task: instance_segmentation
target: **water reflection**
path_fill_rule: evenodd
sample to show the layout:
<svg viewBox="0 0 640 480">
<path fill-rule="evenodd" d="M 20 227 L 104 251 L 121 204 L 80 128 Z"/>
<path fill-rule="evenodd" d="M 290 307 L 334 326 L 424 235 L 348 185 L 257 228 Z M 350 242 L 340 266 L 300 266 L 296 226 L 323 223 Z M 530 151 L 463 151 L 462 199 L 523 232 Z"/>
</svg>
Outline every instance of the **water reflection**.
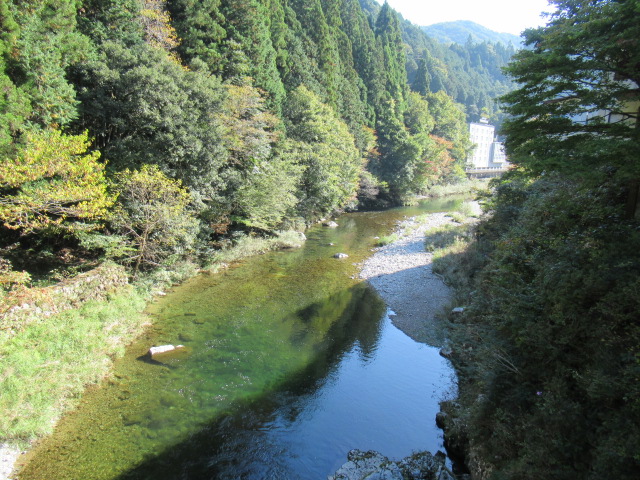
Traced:
<svg viewBox="0 0 640 480">
<path fill-rule="evenodd" d="M 235 411 L 203 428 L 199 433 L 121 476 L 122 480 L 153 478 L 198 479 L 296 479 L 323 478 L 345 461 L 346 452 L 352 448 L 381 449 L 386 455 L 401 457 L 409 454 L 415 449 L 442 450 L 441 439 L 434 423 L 443 385 L 453 386 L 450 368 L 445 360 L 438 356 L 437 350 L 414 342 L 392 326 L 380 300 L 370 289 L 359 286 L 352 290 L 353 300 L 340 319 L 330 328 L 325 346 L 307 367 L 293 375 L 278 388 L 252 401 L 237 405 Z"/>
</svg>

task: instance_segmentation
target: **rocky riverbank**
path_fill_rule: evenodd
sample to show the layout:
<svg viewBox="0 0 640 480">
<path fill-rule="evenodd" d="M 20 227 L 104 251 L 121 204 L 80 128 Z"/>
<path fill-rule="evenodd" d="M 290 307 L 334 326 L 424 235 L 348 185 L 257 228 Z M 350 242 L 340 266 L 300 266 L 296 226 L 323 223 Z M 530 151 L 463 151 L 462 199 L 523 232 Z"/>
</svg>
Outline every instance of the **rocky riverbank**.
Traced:
<svg viewBox="0 0 640 480">
<path fill-rule="evenodd" d="M 412 479 L 417 480 L 421 479 L 440 480 L 455 480 L 453 476 L 445 466 L 445 456 L 441 451 L 433 455 L 428 452 L 416 453 L 399 461 L 391 461 L 386 457 L 375 451 L 369 451 L 351 450 L 348 455 L 348 461 L 333 475 L 328 477 L 328 480 L 403 480 Z"/>
</svg>

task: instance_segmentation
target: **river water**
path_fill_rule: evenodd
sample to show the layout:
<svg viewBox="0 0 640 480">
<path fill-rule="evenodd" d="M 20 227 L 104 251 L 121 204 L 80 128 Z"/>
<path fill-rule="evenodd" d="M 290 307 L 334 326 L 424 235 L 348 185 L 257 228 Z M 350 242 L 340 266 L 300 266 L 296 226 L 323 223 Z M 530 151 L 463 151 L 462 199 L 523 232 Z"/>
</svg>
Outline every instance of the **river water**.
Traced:
<svg viewBox="0 0 640 480">
<path fill-rule="evenodd" d="M 455 378 L 449 363 L 438 355 L 438 348 L 414 342 L 391 324 L 387 308 L 371 288 L 356 279 L 359 265 L 371 252 L 376 236 L 389 234 L 399 219 L 423 213 L 451 210 L 462 200 L 428 201 L 417 206 L 380 212 L 362 212 L 340 216 L 338 229 L 315 227 L 308 231 L 305 247 L 253 257 L 217 275 L 199 275 L 176 288 L 147 309 L 155 323 L 115 363 L 113 376 L 98 387 L 89 388 L 77 409 L 61 419 L 53 434 L 28 453 L 26 465 L 19 474 L 20 480 L 207 479 L 322 479 L 346 461 L 349 449 L 374 449 L 395 460 L 419 450 L 442 450 L 442 436 L 434 423 L 439 401 L 455 393 Z M 152 362 L 144 356 L 150 345 L 185 344 L 181 352 Z M 331 257 L 335 252 L 346 252 L 350 258 L 338 260 Z"/>
</svg>

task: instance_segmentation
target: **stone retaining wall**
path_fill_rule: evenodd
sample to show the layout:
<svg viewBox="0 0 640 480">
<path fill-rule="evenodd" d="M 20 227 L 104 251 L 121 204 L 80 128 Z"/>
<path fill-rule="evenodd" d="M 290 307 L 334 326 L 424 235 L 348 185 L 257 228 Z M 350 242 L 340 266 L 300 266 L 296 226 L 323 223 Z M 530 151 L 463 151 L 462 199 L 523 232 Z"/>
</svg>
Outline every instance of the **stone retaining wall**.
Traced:
<svg viewBox="0 0 640 480">
<path fill-rule="evenodd" d="M 90 300 L 104 300 L 112 292 L 118 288 L 128 284 L 128 276 L 123 266 L 108 262 L 96 268 L 54 285 L 41 288 L 31 288 L 13 292 L 6 296 L 0 306 L 0 328 L 13 333 L 27 324 L 35 320 L 48 317 L 66 310 L 77 307 Z"/>
</svg>

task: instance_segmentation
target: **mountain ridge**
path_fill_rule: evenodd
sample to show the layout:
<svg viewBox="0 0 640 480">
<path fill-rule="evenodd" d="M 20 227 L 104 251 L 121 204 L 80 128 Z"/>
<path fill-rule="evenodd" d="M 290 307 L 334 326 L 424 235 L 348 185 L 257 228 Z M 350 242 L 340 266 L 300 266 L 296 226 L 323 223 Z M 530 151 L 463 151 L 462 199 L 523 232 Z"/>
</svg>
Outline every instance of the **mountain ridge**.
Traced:
<svg viewBox="0 0 640 480">
<path fill-rule="evenodd" d="M 448 44 L 453 43 L 462 44 L 466 43 L 470 35 L 474 42 L 479 43 L 485 41 L 496 43 L 501 43 L 507 46 L 511 44 L 516 48 L 522 48 L 522 41 L 520 37 L 513 34 L 494 31 L 475 22 L 468 20 L 457 20 L 459 21 L 442 22 L 426 26 L 419 27 L 428 35 L 442 43 Z"/>
</svg>

